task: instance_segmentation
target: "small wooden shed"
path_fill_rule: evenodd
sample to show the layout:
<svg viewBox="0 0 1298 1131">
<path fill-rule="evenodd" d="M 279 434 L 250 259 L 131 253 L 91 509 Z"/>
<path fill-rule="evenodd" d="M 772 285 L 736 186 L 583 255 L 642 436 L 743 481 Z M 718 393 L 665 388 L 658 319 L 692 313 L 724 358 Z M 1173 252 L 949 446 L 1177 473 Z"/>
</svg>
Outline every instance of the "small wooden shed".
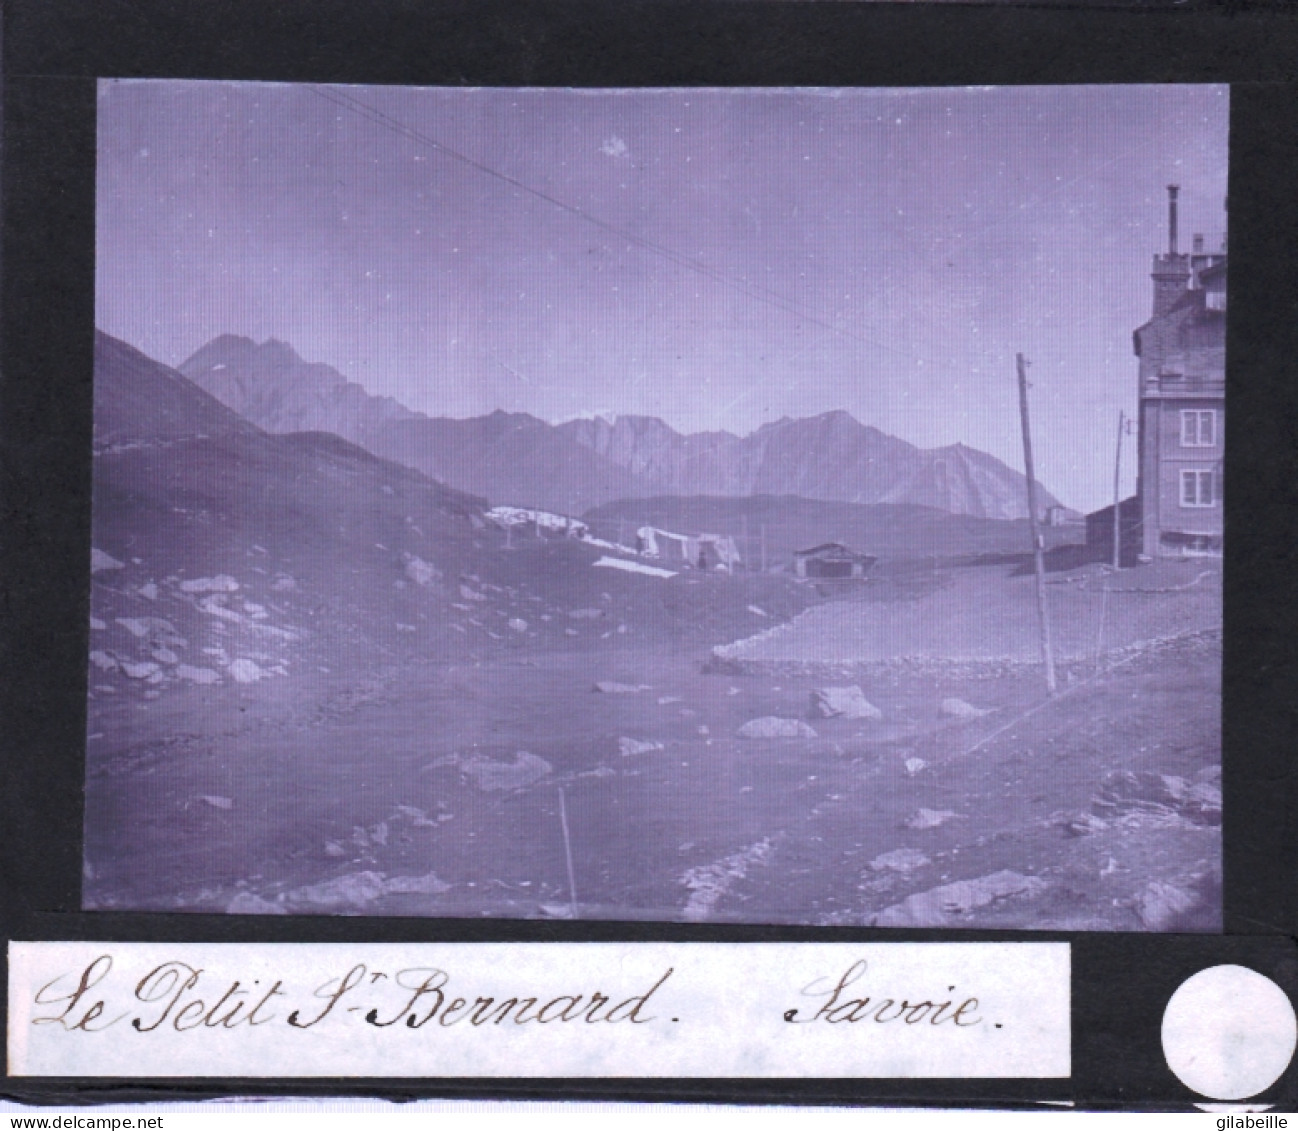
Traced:
<svg viewBox="0 0 1298 1131">
<path fill-rule="evenodd" d="M 801 578 L 816 579 L 863 579 L 878 559 L 853 550 L 839 543 L 830 542 L 794 553 L 795 575 Z"/>
</svg>

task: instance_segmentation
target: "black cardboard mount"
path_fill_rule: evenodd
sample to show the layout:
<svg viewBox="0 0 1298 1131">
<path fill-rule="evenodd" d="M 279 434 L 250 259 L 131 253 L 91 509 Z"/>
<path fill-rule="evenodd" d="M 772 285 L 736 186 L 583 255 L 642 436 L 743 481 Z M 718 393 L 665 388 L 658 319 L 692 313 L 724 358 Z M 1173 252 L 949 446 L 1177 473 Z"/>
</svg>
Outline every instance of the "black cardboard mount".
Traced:
<svg viewBox="0 0 1298 1131">
<path fill-rule="evenodd" d="M 94 1103 L 239 1094 L 417 1096 L 993 1106 L 1065 1100 L 1086 1107 L 1187 1111 L 1195 1098 L 1165 1067 L 1158 1038 L 1162 1009 L 1178 982 L 1202 967 L 1234 961 L 1266 973 L 1294 996 L 1298 981 L 1298 814 L 1297 609 L 1290 599 L 1298 536 L 1298 139 L 1298 12 L 1268 4 L 974 5 L 602 0 L 598 2 L 355 0 L 9 0 L 3 11 L 3 236 L 0 285 L 0 686 L 4 819 L 0 826 L 0 921 L 6 939 L 249 941 L 868 940 L 1067 939 L 1073 944 L 1073 1076 L 1071 1081 L 364 1080 L 90 1081 L 6 1079 L 0 1094 L 31 1103 Z M 1193 936 L 932 932 L 592 923 L 134 915 L 79 912 L 88 573 L 94 246 L 95 84 L 97 77 L 175 77 L 400 84 L 569 86 L 926 85 L 1224 82 L 1232 84 L 1230 189 L 1232 285 L 1230 317 L 1224 712 L 1225 933 Z M 1258 1100 L 1294 1111 L 1298 1080 L 1294 1068 Z"/>
</svg>

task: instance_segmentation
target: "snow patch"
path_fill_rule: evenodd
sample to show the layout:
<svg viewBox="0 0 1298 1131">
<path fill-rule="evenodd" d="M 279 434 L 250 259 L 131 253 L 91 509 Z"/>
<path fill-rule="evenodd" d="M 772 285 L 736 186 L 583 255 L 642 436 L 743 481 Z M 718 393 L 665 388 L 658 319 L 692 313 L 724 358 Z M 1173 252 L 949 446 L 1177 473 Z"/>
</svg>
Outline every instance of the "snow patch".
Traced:
<svg viewBox="0 0 1298 1131">
<path fill-rule="evenodd" d="M 603 556 L 594 562 L 593 566 L 610 568 L 662 578 L 669 578 L 677 576 L 676 572 L 631 561 Z"/>
</svg>

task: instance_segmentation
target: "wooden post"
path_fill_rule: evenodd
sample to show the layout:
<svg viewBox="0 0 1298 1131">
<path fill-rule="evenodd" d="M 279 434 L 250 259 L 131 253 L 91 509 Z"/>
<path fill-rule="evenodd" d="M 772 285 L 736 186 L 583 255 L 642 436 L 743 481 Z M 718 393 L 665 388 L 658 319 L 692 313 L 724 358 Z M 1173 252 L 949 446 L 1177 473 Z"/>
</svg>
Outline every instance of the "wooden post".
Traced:
<svg viewBox="0 0 1298 1131">
<path fill-rule="evenodd" d="M 1036 591 L 1042 651 L 1046 667 L 1047 689 L 1052 696 L 1056 691 L 1057 685 L 1045 592 L 1044 549 L 1038 525 L 1037 508 L 1037 495 L 1030 435 L 1026 369 L 1027 362 L 1020 352 L 1016 357 L 1028 500 L 1030 531 L 1033 545 L 1036 579 Z"/>
<path fill-rule="evenodd" d="M 1115 461 L 1113 503 L 1114 510 L 1113 517 L 1113 568 L 1115 572 L 1121 569 L 1121 558 L 1120 549 L 1121 541 L 1120 518 L 1120 466 L 1123 434 L 1125 425 L 1124 412 L 1120 410 L 1119 417 Z"/>
</svg>

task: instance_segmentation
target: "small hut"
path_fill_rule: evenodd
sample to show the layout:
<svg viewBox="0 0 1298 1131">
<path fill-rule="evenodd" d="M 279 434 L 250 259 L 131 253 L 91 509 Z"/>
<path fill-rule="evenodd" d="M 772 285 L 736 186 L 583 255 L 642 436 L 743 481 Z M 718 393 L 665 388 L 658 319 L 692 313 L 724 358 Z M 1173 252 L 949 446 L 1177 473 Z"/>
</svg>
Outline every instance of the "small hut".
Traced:
<svg viewBox="0 0 1298 1131">
<path fill-rule="evenodd" d="M 794 553 L 795 574 L 800 578 L 815 579 L 863 579 L 878 559 L 853 550 L 839 543 L 830 542 Z"/>
</svg>

